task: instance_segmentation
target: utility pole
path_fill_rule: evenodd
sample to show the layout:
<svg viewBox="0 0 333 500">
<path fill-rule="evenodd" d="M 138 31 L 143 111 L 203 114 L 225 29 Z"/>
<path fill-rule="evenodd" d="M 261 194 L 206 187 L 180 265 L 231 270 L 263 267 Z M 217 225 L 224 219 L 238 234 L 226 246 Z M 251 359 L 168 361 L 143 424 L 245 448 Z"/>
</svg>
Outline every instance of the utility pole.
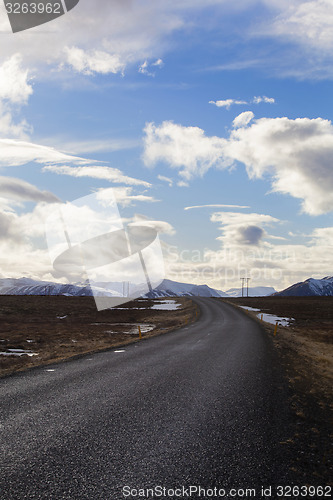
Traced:
<svg viewBox="0 0 333 500">
<path fill-rule="evenodd" d="M 249 280 L 252 278 L 246 278 L 247 286 L 247 298 L 249 295 Z"/>
<path fill-rule="evenodd" d="M 241 280 L 242 286 L 241 284 L 242 288 L 242 296 L 241 294 L 242 298 L 244 295 L 244 285 L 246 278 L 240 278 Z"/>
<path fill-rule="evenodd" d="M 244 297 L 245 281 L 246 283 L 246 295 L 248 298 L 249 294 L 249 280 L 252 278 L 245 277 L 244 278 L 240 278 L 242 283 L 242 297 Z"/>
</svg>

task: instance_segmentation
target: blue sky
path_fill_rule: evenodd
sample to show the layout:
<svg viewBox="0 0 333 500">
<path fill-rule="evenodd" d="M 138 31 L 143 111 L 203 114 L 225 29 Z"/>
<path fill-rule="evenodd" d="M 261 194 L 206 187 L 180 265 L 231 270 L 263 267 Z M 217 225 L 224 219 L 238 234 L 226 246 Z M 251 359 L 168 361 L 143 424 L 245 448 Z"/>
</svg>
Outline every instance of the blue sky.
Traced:
<svg viewBox="0 0 333 500">
<path fill-rule="evenodd" d="M 235 7 L 223 0 L 166 2 L 161 0 L 123 1 L 82 0 L 69 14 L 40 27 L 13 34 L 2 4 L 0 11 L 1 44 L 0 49 L 0 272 L 3 277 L 28 277 L 53 280 L 52 269 L 43 232 L 43 220 L 56 201 L 69 202 L 103 188 L 114 188 L 121 214 L 126 221 L 145 220 L 154 221 L 162 239 L 167 278 L 209 285 L 224 290 L 239 285 L 241 276 L 251 276 L 253 286 L 266 285 L 280 289 L 311 276 L 317 278 L 332 274 L 333 149 L 332 102 L 333 56 L 333 6 L 329 0 L 303 1 L 271 1 L 240 0 Z"/>
</svg>

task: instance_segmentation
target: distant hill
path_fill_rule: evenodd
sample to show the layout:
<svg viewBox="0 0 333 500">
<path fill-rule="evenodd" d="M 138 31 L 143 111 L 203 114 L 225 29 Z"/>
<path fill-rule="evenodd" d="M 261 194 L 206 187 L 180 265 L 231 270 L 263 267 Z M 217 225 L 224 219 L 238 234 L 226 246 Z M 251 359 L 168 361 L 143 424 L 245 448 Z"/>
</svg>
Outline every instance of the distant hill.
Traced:
<svg viewBox="0 0 333 500">
<path fill-rule="evenodd" d="M 333 276 L 320 279 L 309 278 L 302 282 L 297 283 L 289 287 L 282 291 L 275 294 L 275 296 L 333 296 Z"/>
<path fill-rule="evenodd" d="M 82 283 L 66 284 L 43 281 L 38 281 L 23 277 L 24 278 L 14 279 L 10 278 L 0 279 L 0 295 L 56 295 L 79 296 L 92 296 L 94 291 L 94 295 L 103 296 L 117 297 L 122 296 L 123 282 L 86 282 Z M 151 298 L 178 296 L 226 297 L 236 297 L 241 296 L 241 289 L 234 288 L 224 292 L 220 290 L 214 289 L 206 285 L 198 285 L 178 282 L 166 279 L 151 292 L 147 293 L 144 297 Z M 253 288 L 249 288 L 249 296 L 264 296 L 269 295 L 275 292 L 274 288 L 268 287 L 257 287 Z"/>
</svg>

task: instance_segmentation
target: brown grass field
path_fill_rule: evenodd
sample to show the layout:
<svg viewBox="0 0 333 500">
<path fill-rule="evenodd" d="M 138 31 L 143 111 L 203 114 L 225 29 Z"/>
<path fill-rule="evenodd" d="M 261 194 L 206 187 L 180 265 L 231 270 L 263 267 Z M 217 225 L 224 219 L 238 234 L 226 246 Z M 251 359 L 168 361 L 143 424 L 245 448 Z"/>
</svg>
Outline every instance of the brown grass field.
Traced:
<svg viewBox="0 0 333 500">
<path fill-rule="evenodd" d="M 318 393 L 326 400 L 328 404 L 332 404 L 333 372 L 333 297 L 272 297 L 257 297 L 226 299 L 230 303 L 236 306 L 247 306 L 259 309 L 261 312 L 294 319 L 288 327 L 278 326 L 276 336 L 274 336 L 274 324 L 262 323 L 268 334 L 273 335 L 274 344 L 285 361 L 290 373 L 290 380 L 295 383 L 305 384 L 309 392 Z M 256 313 L 248 311 L 248 314 L 260 321 Z"/>
<path fill-rule="evenodd" d="M 126 303 L 118 308 L 97 312 L 93 297 L 39 296 L 0 296 L 0 353 L 13 353 L 10 349 L 29 351 L 32 355 L 16 353 L 16 355 L 0 355 L 0 376 L 35 366 L 63 360 L 71 357 L 127 344 L 134 341 L 139 341 L 138 324 L 141 328 L 143 339 L 179 328 L 185 324 L 195 320 L 197 313 L 197 307 L 189 298 L 177 298 L 173 299 L 181 306 L 176 310 L 159 310 L 149 309 L 156 301 L 142 299 Z"/>
</svg>

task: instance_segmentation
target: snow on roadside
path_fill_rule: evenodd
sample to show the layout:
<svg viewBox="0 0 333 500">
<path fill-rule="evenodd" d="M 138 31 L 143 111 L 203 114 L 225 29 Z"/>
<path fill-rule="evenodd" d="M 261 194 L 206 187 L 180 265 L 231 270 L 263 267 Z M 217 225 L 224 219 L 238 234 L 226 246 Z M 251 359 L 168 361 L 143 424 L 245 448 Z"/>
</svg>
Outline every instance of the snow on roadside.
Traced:
<svg viewBox="0 0 333 500">
<path fill-rule="evenodd" d="M 262 315 L 263 322 L 264 321 L 274 325 L 277 323 L 279 325 L 288 327 L 292 321 L 295 321 L 294 318 L 281 317 L 271 314 L 267 313 L 263 313 L 260 309 L 254 308 L 247 306 L 240 306 L 241 308 L 252 312 L 256 312 L 257 316 L 260 320 Z"/>
</svg>

